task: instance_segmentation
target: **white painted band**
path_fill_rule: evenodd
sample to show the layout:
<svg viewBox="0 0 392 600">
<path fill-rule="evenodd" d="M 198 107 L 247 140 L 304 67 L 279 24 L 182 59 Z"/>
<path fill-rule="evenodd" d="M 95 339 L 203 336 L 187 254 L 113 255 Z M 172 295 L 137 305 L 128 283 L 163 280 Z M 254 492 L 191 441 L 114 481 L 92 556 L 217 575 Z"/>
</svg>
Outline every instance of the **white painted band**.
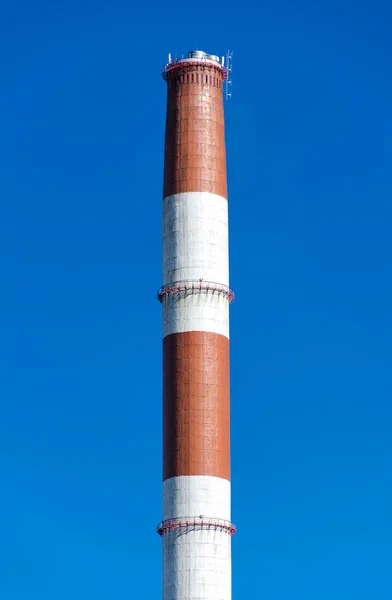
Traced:
<svg viewBox="0 0 392 600">
<path fill-rule="evenodd" d="M 215 333 L 223 335 L 229 339 L 229 304 L 228 299 L 223 296 L 208 294 L 191 294 L 187 296 L 179 295 L 168 295 L 163 299 L 162 306 L 163 332 L 163 338 L 171 334 L 192 331 L 202 331 Z"/>
<path fill-rule="evenodd" d="M 231 538 L 226 532 L 211 530 L 203 530 L 179 533 L 175 531 L 162 537 L 163 548 L 163 600 L 231 600 Z"/>
<path fill-rule="evenodd" d="M 219 477 L 209 476 L 179 476 L 167 479 L 163 483 L 163 520 L 186 516 L 193 516 L 198 517 L 201 515 L 208 517 L 213 517 L 230 521 L 230 502 L 231 486 L 230 481 Z"/>
<path fill-rule="evenodd" d="M 202 279 L 229 286 L 228 222 L 228 200 L 222 197 L 208 192 L 185 192 L 166 197 L 163 202 L 162 239 L 163 243 L 163 263 L 162 267 L 163 285 L 177 281 Z"/>
<path fill-rule="evenodd" d="M 163 285 L 180 281 L 202 280 L 229 286 L 228 225 L 228 203 L 226 198 L 207 192 L 185 192 L 166 197 L 163 202 L 163 223 L 162 228 L 163 244 Z M 228 299 L 217 294 L 185 294 L 166 295 L 163 301 L 163 337 L 170 334 L 191 331 L 203 331 L 216 333 L 229 337 L 229 308 Z"/>
<path fill-rule="evenodd" d="M 195 530 L 179 532 L 176 528 L 163 536 L 163 600 L 231 600 L 231 537 L 226 531 L 212 530 Z M 168 479 L 163 484 L 163 518 L 168 519 L 183 516 L 207 516 L 230 520 L 230 482 L 224 479 L 208 476 L 181 476 Z"/>
</svg>

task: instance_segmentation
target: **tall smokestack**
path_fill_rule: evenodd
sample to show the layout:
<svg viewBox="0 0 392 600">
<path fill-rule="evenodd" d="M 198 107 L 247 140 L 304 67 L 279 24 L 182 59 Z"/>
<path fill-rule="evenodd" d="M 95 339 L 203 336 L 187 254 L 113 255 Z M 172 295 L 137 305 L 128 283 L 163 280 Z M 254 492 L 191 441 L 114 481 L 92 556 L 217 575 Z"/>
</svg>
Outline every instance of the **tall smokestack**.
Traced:
<svg viewBox="0 0 392 600">
<path fill-rule="evenodd" d="M 167 104 L 164 168 L 163 213 L 163 284 L 157 295 L 163 308 L 163 520 L 157 527 L 163 541 L 163 600 L 231 600 L 231 536 L 236 532 L 231 517 L 230 448 L 229 304 L 234 299 L 229 285 L 228 219 L 225 139 L 223 105 L 223 83 L 227 75 L 226 67 L 219 58 L 201 51 L 192 51 L 187 58 L 169 61 L 162 71 L 167 85 Z"/>
</svg>

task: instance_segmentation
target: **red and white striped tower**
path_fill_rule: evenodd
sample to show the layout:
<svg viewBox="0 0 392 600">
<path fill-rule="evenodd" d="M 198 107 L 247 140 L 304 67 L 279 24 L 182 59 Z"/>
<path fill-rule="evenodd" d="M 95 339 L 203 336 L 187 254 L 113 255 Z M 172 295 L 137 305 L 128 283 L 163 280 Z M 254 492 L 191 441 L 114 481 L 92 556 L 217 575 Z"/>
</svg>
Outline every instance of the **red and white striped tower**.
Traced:
<svg viewBox="0 0 392 600">
<path fill-rule="evenodd" d="M 163 541 L 163 600 L 231 600 L 231 537 L 235 531 L 231 518 L 230 457 L 229 305 L 234 296 L 229 286 L 228 218 L 225 139 L 223 105 L 223 83 L 227 73 L 223 59 L 194 50 L 185 59 L 169 60 L 162 71 L 167 85 L 167 103 L 164 172 L 163 215 L 163 285 L 157 294 L 163 308 L 163 520 L 157 527 Z"/>
</svg>

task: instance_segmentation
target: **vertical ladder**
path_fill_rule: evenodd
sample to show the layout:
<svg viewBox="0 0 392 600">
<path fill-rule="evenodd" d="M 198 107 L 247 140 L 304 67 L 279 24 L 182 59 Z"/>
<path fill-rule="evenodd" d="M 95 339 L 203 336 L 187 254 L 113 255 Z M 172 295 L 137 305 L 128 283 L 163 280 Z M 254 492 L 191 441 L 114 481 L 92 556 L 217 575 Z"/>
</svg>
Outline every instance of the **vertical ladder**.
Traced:
<svg viewBox="0 0 392 600">
<path fill-rule="evenodd" d="M 232 95 L 231 87 L 232 85 L 232 60 L 233 52 L 229 50 L 228 49 L 226 56 L 226 66 L 227 72 L 226 87 L 225 92 L 226 100 L 228 100 Z"/>
</svg>

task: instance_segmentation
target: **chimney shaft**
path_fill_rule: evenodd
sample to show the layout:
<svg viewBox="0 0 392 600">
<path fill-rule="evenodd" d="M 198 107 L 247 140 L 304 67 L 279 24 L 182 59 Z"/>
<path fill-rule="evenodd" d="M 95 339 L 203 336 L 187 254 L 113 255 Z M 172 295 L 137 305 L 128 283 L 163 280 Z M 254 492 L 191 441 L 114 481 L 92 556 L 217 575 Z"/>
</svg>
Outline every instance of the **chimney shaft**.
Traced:
<svg viewBox="0 0 392 600">
<path fill-rule="evenodd" d="M 169 61 L 162 72 L 167 85 L 167 103 L 164 166 L 162 244 L 162 286 L 158 293 L 163 313 L 163 520 L 157 528 L 163 542 L 163 600 L 231 600 L 231 537 L 235 531 L 231 518 L 230 448 L 229 305 L 234 297 L 229 285 L 228 213 L 223 98 L 222 88 L 226 75 L 225 67 L 218 57 L 201 51 L 191 51 L 187 58 Z"/>
</svg>

